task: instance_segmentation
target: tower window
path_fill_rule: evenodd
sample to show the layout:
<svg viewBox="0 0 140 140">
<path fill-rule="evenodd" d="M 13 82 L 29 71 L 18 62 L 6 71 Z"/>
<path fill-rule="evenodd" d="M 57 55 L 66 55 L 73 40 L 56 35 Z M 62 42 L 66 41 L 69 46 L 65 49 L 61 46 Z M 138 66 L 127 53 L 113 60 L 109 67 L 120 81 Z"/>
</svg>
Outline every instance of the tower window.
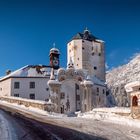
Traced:
<svg viewBox="0 0 140 140">
<path fill-rule="evenodd" d="M 94 66 L 94 70 L 97 70 L 97 68 L 98 67 Z"/>
<path fill-rule="evenodd" d="M 92 46 L 91 50 L 92 48 L 92 52 L 94 48 Z"/>
<path fill-rule="evenodd" d="M 84 40 L 81 41 L 84 42 Z"/>
<path fill-rule="evenodd" d="M 92 57 L 94 54 L 94 52 L 92 52 Z"/>
<path fill-rule="evenodd" d="M 79 60 L 79 58 L 76 59 Z"/>
<path fill-rule="evenodd" d="M 77 65 L 78 67 L 78 64 Z"/>
<path fill-rule="evenodd" d="M 83 50 L 86 48 L 82 47 Z"/>
<path fill-rule="evenodd" d="M 101 56 L 101 53 L 97 54 L 100 56 Z"/>
<path fill-rule="evenodd" d="M 105 91 L 103 88 L 103 93 L 104 95 Z"/>
</svg>

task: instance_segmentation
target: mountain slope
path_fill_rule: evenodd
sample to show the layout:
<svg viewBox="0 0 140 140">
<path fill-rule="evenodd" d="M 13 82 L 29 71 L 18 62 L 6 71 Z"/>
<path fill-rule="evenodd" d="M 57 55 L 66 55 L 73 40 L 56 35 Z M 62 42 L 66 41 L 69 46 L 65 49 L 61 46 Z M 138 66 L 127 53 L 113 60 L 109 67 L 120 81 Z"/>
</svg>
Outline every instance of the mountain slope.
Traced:
<svg viewBox="0 0 140 140">
<path fill-rule="evenodd" d="M 140 54 L 139 54 L 136 56 L 127 64 L 114 69 L 108 72 L 107 71 L 106 78 L 107 84 L 109 89 L 113 96 L 115 100 L 116 105 L 121 106 L 129 106 L 130 104 L 130 99 L 129 95 L 125 92 L 124 86 L 128 83 L 134 81 L 140 81 Z"/>
</svg>

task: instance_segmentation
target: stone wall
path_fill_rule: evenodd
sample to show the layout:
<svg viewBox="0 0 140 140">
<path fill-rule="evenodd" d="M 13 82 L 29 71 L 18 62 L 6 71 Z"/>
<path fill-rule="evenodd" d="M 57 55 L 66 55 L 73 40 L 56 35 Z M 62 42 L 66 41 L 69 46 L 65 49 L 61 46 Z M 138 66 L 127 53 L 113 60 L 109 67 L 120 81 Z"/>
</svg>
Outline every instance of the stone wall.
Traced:
<svg viewBox="0 0 140 140">
<path fill-rule="evenodd" d="M 0 100 L 5 101 L 11 103 L 15 103 L 19 105 L 24 105 L 26 107 L 32 107 L 47 111 L 49 108 L 47 104 L 48 103 L 44 101 L 34 100 L 29 99 L 25 99 L 18 97 L 10 97 L 2 96 L 1 95 Z"/>
</svg>

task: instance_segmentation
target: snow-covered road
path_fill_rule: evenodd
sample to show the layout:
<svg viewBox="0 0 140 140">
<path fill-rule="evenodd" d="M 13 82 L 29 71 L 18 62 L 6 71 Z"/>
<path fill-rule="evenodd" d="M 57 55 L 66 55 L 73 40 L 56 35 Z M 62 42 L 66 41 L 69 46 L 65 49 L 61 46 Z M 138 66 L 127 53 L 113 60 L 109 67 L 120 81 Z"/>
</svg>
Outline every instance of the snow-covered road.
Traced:
<svg viewBox="0 0 140 140">
<path fill-rule="evenodd" d="M 4 104 L 9 108 L 10 108 L 15 112 L 17 112 L 27 117 L 28 118 L 32 118 L 37 121 L 44 123 L 42 124 L 38 124 L 37 122 L 31 123 L 31 124 L 25 121 L 19 119 L 19 118 L 14 120 L 14 128 L 12 131 L 15 133 L 15 135 L 11 136 L 16 138 L 16 135 L 17 134 L 21 133 L 23 137 L 26 133 L 35 128 L 34 132 L 29 133 L 34 136 L 34 133 L 38 133 L 36 134 L 42 133 L 43 130 L 44 132 L 40 140 L 50 140 L 46 137 L 49 135 L 52 135 L 54 139 L 73 140 L 78 140 L 82 139 L 93 140 L 140 140 L 140 128 L 133 126 L 118 124 L 113 122 L 109 122 L 105 120 L 96 119 L 91 118 L 73 117 L 68 117 L 56 114 L 50 115 L 48 113 L 34 110 L 27 109 L 23 107 L 21 108 L 13 105 L 13 106 L 6 103 L 2 103 Z M 8 125 L 5 125 L 2 131 L 9 129 L 11 132 L 11 128 L 7 128 Z M 5 137 L 8 135 L 9 137 L 11 133 L 9 131 L 8 133 L 5 131 L 6 134 Z M 18 133 L 16 133 L 17 127 L 21 129 L 18 129 Z M 9 122 L 13 121 L 11 120 L 13 119 L 8 119 Z M 24 135 L 20 132 L 24 131 Z M 11 140 L 15 140 L 17 139 L 13 139 Z M 6 119 L 6 118 L 7 117 L 3 118 Z M 22 127 L 22 128 L 19 127 L 23 126 Z M 0 139 L 0 140 L 4 140 L 2 139 Z M 7 139 L 10 140 L 12 139 Z"/>
<path fill-rule="evenodd" d="M 83 140 L 87 139 L 92 140 L 96 139 L 101 140 L 106 140 L 97 136 L 90 136 L 89 134 L 85 134 L 81 132 L 63 127 L 64 126 L 58 126 L 50 124 L 42 123 L 39 122 L 31 119 L 25 118 L 19 114 L 15 113 L 15 111 L 12 115 L 11 113 L 0 110 L 0 140 Z"/>
<path fill-rule="evenodd" d="M 0 139 L 3 140 L 12 140 L 11 136 L 11 132 L 10 127 L 7 120 L 6 120 L 2 114 L 0 114 Z M 2 113 L 1 111 L 0 113 Z"/>
</svg>

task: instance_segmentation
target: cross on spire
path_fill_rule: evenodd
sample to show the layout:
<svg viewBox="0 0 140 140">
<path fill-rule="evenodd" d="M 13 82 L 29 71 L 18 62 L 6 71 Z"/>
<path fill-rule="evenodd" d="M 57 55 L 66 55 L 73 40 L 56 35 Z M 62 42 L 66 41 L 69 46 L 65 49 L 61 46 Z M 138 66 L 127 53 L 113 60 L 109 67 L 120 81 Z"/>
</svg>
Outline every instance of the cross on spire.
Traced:
<svg viewBox="0 0 140 140">
<path fill-rule="evenodd" d="M 56 46 L 55 41 L 53 44 L 54 49 Z"/>
</svg>

